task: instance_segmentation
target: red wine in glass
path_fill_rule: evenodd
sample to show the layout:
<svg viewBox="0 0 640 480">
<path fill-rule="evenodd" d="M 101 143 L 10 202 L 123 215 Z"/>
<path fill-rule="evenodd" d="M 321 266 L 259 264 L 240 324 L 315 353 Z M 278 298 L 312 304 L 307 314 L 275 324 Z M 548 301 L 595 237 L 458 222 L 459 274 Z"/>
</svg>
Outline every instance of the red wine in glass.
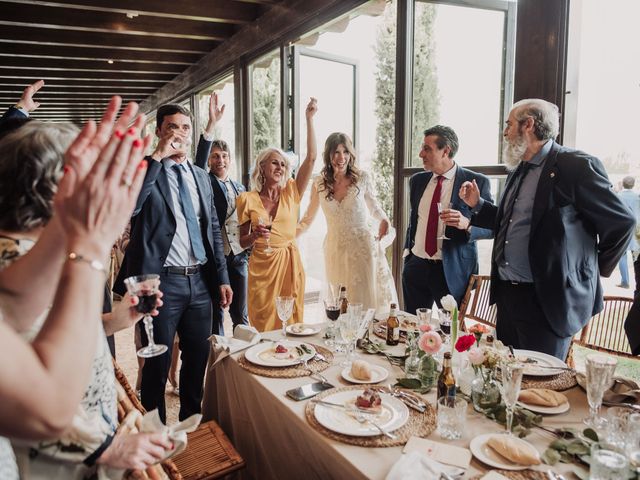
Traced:
<svg viewBox="0 0 640 480">
<path fill-rule="evenodd" d="M 340 314 L 340 307 L 336 305 L 330 305 L 332 306 L 327 306 L 325 307 L 325 311 L 327 318 L 333 321 L 335 321 L 339 318 Z"/>
<path fill-rule="evenodd" d="M 157 299 L 157 293 L 138 292 L 137 296 L 140 302 L 135 307 L 137 312 L 141 313 L 146 315 L 151 313 L 155 307 Z"/>
<path fill-rule="evenodd" d="M 445 321 L 441 321 L 440 326 L 441 331 L 446 335 L 450 335 L 451 331 L 451 320 L 443 320 Z"/>
<path fill-rule="evenodd" d="M 135 310 L 144 315 L 143 321 L 148 341 L 148 345 L 137 351 L 139 357 L 148 358 L 160 355 L 166 352 L 169 348 L 165 345 L 154 343 L 153 326 L 153 322 L 150 314 L 155 307 L 158 292 L 159 282 L 159 275 L 155 274 L 145 274 L 143 275 L 129 277 L 124 281 L 128 291 L 129 295 L 138 297 L 139 302 Z"/>
</svg>

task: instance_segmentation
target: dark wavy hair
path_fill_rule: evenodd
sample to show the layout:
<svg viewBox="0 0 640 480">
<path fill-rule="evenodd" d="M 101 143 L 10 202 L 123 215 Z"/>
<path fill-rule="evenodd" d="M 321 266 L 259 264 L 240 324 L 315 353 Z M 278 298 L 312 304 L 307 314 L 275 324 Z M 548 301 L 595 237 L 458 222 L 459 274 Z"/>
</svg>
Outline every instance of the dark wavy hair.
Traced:
<svg viewBox="0 0 640 480">
<path fill-rule="evenodd" d="M 4 136 L 0 141 L 0 204 L 3 208 L 0 212 L 0 229 L 12 232 L 24 232 L 46 225 L 53 213 L 53 198 L 56 191 L 58 182 L 61 177 L 65 151 L 78 133 L 78 129 L 70 123 L 46 123 L 33 120 Z"/>
<path fill-rule="evenodd" d="M 361 176 L 361 172 L 356 166 L 356 156 L 352 141 L 347 134 L 336 132 L 329 135 L 326 140 L 323 155 L 324 166 L 320 173 L 322 178 L 320 182 L 320 190 L 325 191 L 326 199 L 332 199 L 334 194 L 334 183 L 335 185 L 334 170 L 330 160 L 340 144 L 349 152 L 350 157 L 347 164 L 346 177 L 350 179 L 353 185 L 357 186 L 358 181 Z"/>
</svg>

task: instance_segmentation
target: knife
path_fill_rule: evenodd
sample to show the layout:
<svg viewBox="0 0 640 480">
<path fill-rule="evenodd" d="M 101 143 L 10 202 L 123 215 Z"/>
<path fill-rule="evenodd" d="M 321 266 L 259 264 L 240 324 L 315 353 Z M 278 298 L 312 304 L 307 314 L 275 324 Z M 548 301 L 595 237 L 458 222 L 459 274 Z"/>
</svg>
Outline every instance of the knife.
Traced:
<svg viewBox="0 0 640 480">
<path fill-rule="evenodd" d="M 331 402 L 317 399 L 311 399 L 310 402 L 326 406 L 337 408 L 347 411 L 351 411 L 355 410 L 359 411 L 363 413 L 372 414 L 376 413 L 369 410 L 363 409 L 356 406 L 348 406 L 341 404 Z"/>
</svg>

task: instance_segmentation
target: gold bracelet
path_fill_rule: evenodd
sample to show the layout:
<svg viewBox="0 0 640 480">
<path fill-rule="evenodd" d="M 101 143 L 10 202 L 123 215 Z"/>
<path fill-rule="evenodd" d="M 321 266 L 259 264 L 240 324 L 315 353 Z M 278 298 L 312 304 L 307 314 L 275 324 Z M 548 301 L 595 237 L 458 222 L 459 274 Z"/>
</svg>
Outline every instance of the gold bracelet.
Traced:
<svg viewBox="0 0 640 480">
<path fill-rule="evenodd" d="M 78 262 L 82 262 L 87 264 L 93 269 L 101 272 L 106 274 L 107 271 L 103 263 L 97 260 L 92 260 L 74 252 L 68 253 L 67 259 L 71 261 Z"/>
</svg>

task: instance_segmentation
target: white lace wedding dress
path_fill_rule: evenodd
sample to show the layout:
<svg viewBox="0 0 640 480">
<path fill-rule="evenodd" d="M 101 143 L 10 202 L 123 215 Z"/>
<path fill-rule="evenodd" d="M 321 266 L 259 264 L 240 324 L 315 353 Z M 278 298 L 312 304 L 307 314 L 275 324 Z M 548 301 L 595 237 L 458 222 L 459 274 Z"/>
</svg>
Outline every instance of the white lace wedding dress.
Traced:
<svg viewBox="0 0 640 480">
<path fill-rule="evenodd" d="M 342 200 L 328 199 L 320 186 L 321 176 L 314 178 L 309 206 L 298 226 L 299 233 L 305 231 L 314 219 L 320 205 L 327 221 L 327 234 L 324 241 L 325 266 L 327 281 L 335 284 L 346 285 L 348 298 L 350 302 L 363 304 L 363 309 L 374 308 L 379 311 L 388 311 L 390 303 L 398 301 L 391 272 L 380 241 L 376 240 L 379 222 L 387 217 L 376 201 L 372 182 L 368 174 L 363 172 L 357 184 L 350 186 L 346 195 Z M 386 237 L 394 234 L 390 233 L 381 241 L 387 245 L 393 240 Z"/>
</svg>

